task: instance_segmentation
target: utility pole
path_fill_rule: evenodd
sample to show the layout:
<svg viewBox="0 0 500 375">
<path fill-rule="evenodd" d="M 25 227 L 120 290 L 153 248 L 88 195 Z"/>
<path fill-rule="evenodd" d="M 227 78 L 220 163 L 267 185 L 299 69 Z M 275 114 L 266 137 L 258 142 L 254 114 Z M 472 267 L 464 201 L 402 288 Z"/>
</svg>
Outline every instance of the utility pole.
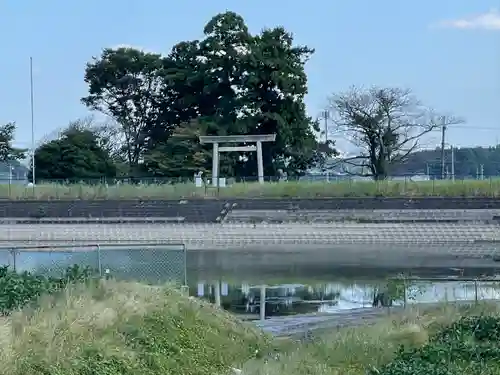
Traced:
<svg viewBox="0 0 500 375">
<path fill-rule="evenodd" d="M 328 128 L 329 112 L 328 110 L 324 110 L 322 113 L 322 117 L 324 121 L 325 142 L 326 147 L 328 147 Z M 329 172 L 327 169 L 326 174 L 326 181 L 329 182 Z"/>
<path fill-rule="evenodd" d="M 32 158 L 31 162 L 32 172 L 32 178 L 33 190 L 34 192 L 36 182 L 35 159 L 35 139 L 34 116 L 34 95 L 33 72 L 33 59 L 34 58 L 30 57 L 30 101 L 31 123 L 31 154 Z"/>
<path fill-rule="evenodd" d="M 442 119 L 442 129 L 441 150 L 441 179 L 444 180 L 445 178 L 445 174 L 446 170 L 445 166 L 445 156 L 446 136 L 446 129 L 447 131 L 446 120 L 444 116 Z"/>
<path fill-rule="evenodd" d="M 454 147 L 452 146 L 450 146 L 451 152 L 451 173 L 452 181 L 456 180 L 455 179 L 455 156 Z"/>
<path fill-rule="evenodd" d="M 322 117 L 324 121 L 325 140 L 325 143 L 328 143 L 328 128 L 329 112 L 330 111 L 326 110 L 322 112 Z"/>
</svg>

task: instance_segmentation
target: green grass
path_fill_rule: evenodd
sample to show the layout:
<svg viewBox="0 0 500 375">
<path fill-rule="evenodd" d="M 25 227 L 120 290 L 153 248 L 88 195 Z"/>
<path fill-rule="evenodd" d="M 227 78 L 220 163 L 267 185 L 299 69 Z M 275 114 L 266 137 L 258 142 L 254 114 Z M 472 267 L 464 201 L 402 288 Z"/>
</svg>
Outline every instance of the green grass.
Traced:
<svg viewBox="0 0 500 375">
<path fill-rule="evenodd" d="M 363 181 L 321 182 L 287 182 L 259 184 L 255 183 L 237 183 L 227 187 L 218 189 L 210 186 L 200 188 L 196 188 L 194 184 L 132 185 L 123 184 L 115 186 L 76 184 L 71 185 L 57 184 L 45 184 L 32 187 L 27 187 L 16 185 L 0 185 L 0 199 L 10 199 L 14 200 L 31 199 L 43 200 L 52 199 L 189 199 L 217 198 L 322 198 L 345 197 L 373 197 L 377 196 L 392 197 L 430 197 L 434 196 L 455 197 L 500 197 L 500 178 L 490 180 L 462 180 L 452 181 L 448 180 L 422 181 L 418 182 L 406 181 L 387 181 L 377 182 Z"/>
<path fill-rule="evenodd" d="M 0 375 L 178 375 L 222 375 L 231 373 L 233 368 L 241 369 L 244 375 L 319 375 L 334 374 L 365 375 L 370 369 L 382 369 L 397 358 L 397 349 L 402 346 L 409 350 L 424 347 L 429 343 L 429 338 L 443 327 L 465 316 L 481 314 L 499 316 L 498 305 L 480 304 L 468 309 L 445 305 L 427 310 L 415 308 L 398 315 L 388 315 L 369 325 L 320 333 L 311 342 L 300 342 L 290 339 L 275 339 L 264 334 L 248 323 L 243 323 L 233 316 L 201 300 L 183 295 L 174 288 L 152 286 L 108 280 L 88 285 L 72 285 L 61 294 L 41 297 L 36 309 L 26 308 L 7 317 L 0 317 Z M 446 368 L 455 363 L 442 363 Z M 483 374 L 500 374 L 492 371 Z"/>
<path fill-rule="evenodd" d="M 390 365 L 399 360 L 398 352 L 402 347 L 406 351 L 429 349 L 432 345 L 431 339 L 445 327 L 467 316 L 492 316 L 500 319 L 500 307 L 494 304 L 479 304 L 472 307 L 459 307 L 452 305 L 443 305 L 437 308 L 427 309 L 415 308 L 398 315 L 389 315 L 378 320 L 375 324 L 352 328 L 346 328 L 331 332 L 318 333 L 316 338 L 310 342 L 297 344 L 289 343 L 285 352 L 278 360 L 265 363 L 258 360 L 251 360 L 245 364 L 242 372 L 246 375 L 282 374 L 293 375 L 305 374 L 314 375 L 366 375 L 367 373 L 385 375 L 389 374 L 438 375 L 500 374 L 500 361 L 492 361 L 479 364 L 481 372 L 469 372 L 471 363 L 462 363 L 451 358 L 446 359 L 446 350 L 453 349 L 458 353 L 457 348 L 446 348 L 431 360 L 439 364 L 434 366 L 435 372 L 422 372 L 422 364 L 416 363 L 410 371 L 390 372 Z M 444 371 L 452 368 L 456 369 L 455 373 Z M 459 341 L 449 346 L 460 346 Z M 492 350 L 499 343 L 492 343 Z"/>
<path fill-rule="evenodd" d="M 5 375 L 167 375 L 171 374 L 202 375 L 226 374 L 232 366 L 239 366 L 272 348 L 272 341 L 249 324 L 242 323 L 228 313 L 223 312 L 200 300 L 185 297 L 174 289 L 111 281 L 105 281 L 91 288 L 80 285 L 67 289 L 62 297 L 46 296 L 40 301 L 38 309 L 33 311 L 25 310 L 0 319 L 0 374 Z"/>
</svg>

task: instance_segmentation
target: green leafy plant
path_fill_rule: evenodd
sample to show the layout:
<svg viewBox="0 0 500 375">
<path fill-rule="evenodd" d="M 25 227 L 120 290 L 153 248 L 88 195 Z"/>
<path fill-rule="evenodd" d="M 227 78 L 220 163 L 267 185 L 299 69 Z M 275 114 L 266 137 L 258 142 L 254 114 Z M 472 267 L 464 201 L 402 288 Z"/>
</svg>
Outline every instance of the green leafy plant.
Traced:
<svg viewBox="0 0 500 375">
<path fill-rule="evenodd" d="M 500 362 L 500 318 L 489 316 L 473 316 L 464 318 L 442 329 L 429 339 L 429 343 L 421 347 L 408 350 L 402 347 L 398 351 L 396 358 L 388 364 L 379 369 L 372 369 L 368 374 L 373 375 L 431 375 L 488 374 L 499 373 L 497 367 Z"/>
<path fill-rule="evenodd" d="M 394 278 L 390 278 L 388 279 L 377 287 L 374 292 L 374 299 L 378 299 L 382 298 L 384 302 L 384 306 L 389 305 L 397 301 L 404 303 L 414 300 L 425 291 L 424 286 L 409 281 L 405 275 L 401 274 Z"/>
<path fill-rule="evenodd" d="M 68 267 L 60 278 L 44 276 L 27 272 L 18 273 L 7 266 L 0 267 L 0 314 L 7 315 L 11 312 L 37 300 L 43 294 L 52 294 L 62 290 L 70 283 L 78 283 L 90 281 L 94 272 L 89 268 L 76 265 Z"/>
</svg>

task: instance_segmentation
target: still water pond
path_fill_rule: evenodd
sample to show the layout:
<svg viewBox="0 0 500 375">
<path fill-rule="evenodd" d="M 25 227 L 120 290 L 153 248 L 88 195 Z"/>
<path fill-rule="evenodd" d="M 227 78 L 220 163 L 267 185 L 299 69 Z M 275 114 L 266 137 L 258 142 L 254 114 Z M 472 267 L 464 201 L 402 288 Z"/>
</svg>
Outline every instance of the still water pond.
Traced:
<svg viewBox="0 0 500 375">
<path fill-rule="evenodd" d="M 375 293 L 385 287 L 390 283 L 400 283 L 396 281 L 378 280 L 357 282 L 353 280 L 344 280 L 321 283 L 281 284 L 265 285 L 266 307 L 266 316 L 318 312 L 328 313 L 367 307 L 372 307 Z M 500 300 L 500 280 L 477 281 L 428 281 L 424 279 L 420 281 L 415 280 L 407 281 L 405 291 L 399 288 L 399 293 L 395 294 L 393 305 L 399 305 L 421 303 L 429 303 L 447 301 Z M 244 314 L 258 314 L 262 285 L 253 285 L 248 283 L 236 284 L 229 284 L 221 280 L 220 282 L 200 283 L 190 287 L 190 294 L 196 296 L 209 299 L 214 303 L 217 299 L 216 285 L 219 285 L 221 306 L 231 311 Z"/>
<path fill-rule="evenodd" d="M 7 264 L 21 271 L 35 271 L 58 275 L 68 266 L 75 264 L 108 270 L 115 278 L 146 281 L 152 283 L 172 281 L 188 285 L 191 295 L 220 302 L 223 307 L 231 311 L 251 316 L 259 313 L 262 285 L 265 285 L 266 315 L 284 315 L 314 312 L 335 312 L 372 306 L 375 292 L 395 287 L 393 304 L 429 303 L 443 301 L 500 300 L 500 280 L 493 279 L 500 271 L 492 266 L 477 265 L 456 267 L 436 267 L 428 266 L 420 268 L 374 268 L 335 264 L 334 259 L 327 261 L 323 258 L 316 263 L 314 254 L 298 257 L 284 255 L 258 253 L 230 254 L 226 252 L 211 254 L 206 252 L 186 253 L 182 247 L 165 249 L 145 246 L 133 249 L 129 246 L 111 246 L 100 250 L 90 247 L 85 251 L 22 251 L 15 254 L 5 251 L 0 253 L 0 264 Z M 404 281 L 387 281 L 402 274 L 413 277 Z M 489 281 L 472 281 L 485 276 L 491 277 Z"/>
</svg>

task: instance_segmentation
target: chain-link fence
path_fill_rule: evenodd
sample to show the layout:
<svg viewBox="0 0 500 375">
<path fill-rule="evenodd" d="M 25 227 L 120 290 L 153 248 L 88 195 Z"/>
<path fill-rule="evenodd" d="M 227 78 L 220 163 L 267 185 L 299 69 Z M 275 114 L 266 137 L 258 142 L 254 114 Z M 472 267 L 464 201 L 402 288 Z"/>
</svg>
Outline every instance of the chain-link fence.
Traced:
<svg viewBox="0 0 500 375">
<path fill-rule="evenodd" d="M 375 181 L 371 178 L 345 175 L 321 173 L 298 176 L 290 176 L 285 179 L 277 176 L 264 176 L 264 184 L 259 184 L 257 176 L 221 177 L 217 186 L 208 175 L 203 180 L 159 178 L 94 180 L 90 179 L 75 181 L 67 180 L 41 181 L 35 186 L 28 186 L 23 182 L 0 179 L 0 198 L 20 200 L 33 199 L 39 200 L 64 198 L 83 199 L 125 199 L 175 199 L 211 197 L 230 198 L 252 198 L 261 197 L 265 198 L 292 197 L 303 198 L 326 197 L 417 197 L 442 196 L 462 197 L 495 197 L 500 195 L 500 176 L 494 175 L 477 177 L 471 176 L 459 176 L 449 179 L 444 179 L 415 174 L 407 175 L 391 176 L 384 180 Z"/>
<path fill-rule="evenodd" d="M 4 247 L 0 248 L 0 264 L 6 265 L 19 272 L 25 271 L 42 274 L 49 276 L 61 276 L 67 268 L 76 265 L 80 267 L 89 267 L 101 276 L 111 277 L 120 280 L 131 280 L 152 283 L 161 283 L 170 282 L 187 286 L 187 253 L 186 246 L 181 243 L 172 243 L 142 244 L 138 243 L 125 245 L 117 244 L 65 245 Z"/>
<path fill-rule="evenodd" d="M 240 267 L 282 265 L 294 266 L 348 264 L 386 266 L 417 267 L 421 266 L 454 267 L 462 260 L 493 266 L 500 257 L 500 226 L 496 223 L 481 222 L 483 215 L 492 215 L 491 210 L 477 213 L 473 212 L 470 217 L 448 222 L 441 216 L 427 222 L 412 221 L 403 217 L 400 222 L 384 221 L 383 214 L 379 214 L 380 218 L 367 218 L 376 222 L 364 222 L 359 213 L 350 214 L 355 219 L 346 218 L 342 221 L 341 212 L 312 213 L 303 211 L 301 221 L 294 222 L 294 212 L 284 214 L 284 222 L 280 224 L 270 223 L 268 219 L 276 218 L 271 210 L 250 212 L 234 210 L 224 223 L 177 224 L 173 225 L 150 223 L 85 224 L 85 219 L 74 224 L 3 225 L 0 237 L 2 243 L 32 249 L 39 245 L 66 248 L 73 246 L 100 243 L 104 250 L 109 245 L 122 249 L 141 249 L 142 243 L 147 248 L 161 249 L 165 240 L 184 244 L 198 256 L 199 252 L 231 250 L 223 253 L 215 266 Z M 258 254 L 266 254 L 265 259 Z"/>
<path fill-rule="evenodd" d="M 388 284 L 392 289 L 395 294 L 395 299 L 404 305 L 419 303 L 465 303 L 476 303 L 480 301 L 496 300 L 500 300 L 500 280 L 488 277 L 480 277 L 476 278 L 466 277 L 449 278 L 437 277 L 420 278 L 410 277 L 405 277 L 401 278 L 390 279 Z"/>
<path fill-rule="evenodd" d="M 329 287 L 337 292 L 337 303 L 331 307 L 331 311 L 336 311 L 355 308 L 394 306 L 395 307 L 407 307 L 413 305 L 426 305 L 430 306 L 434 304 L 452 303 L 463 304 L 477 303 L 481 301 L 500 301 L 500 279 L 493 277 L 419 277 L 402 276 L 375 281 L 353 281 L 343 284 L 329 285 Z"/>
</svg>

